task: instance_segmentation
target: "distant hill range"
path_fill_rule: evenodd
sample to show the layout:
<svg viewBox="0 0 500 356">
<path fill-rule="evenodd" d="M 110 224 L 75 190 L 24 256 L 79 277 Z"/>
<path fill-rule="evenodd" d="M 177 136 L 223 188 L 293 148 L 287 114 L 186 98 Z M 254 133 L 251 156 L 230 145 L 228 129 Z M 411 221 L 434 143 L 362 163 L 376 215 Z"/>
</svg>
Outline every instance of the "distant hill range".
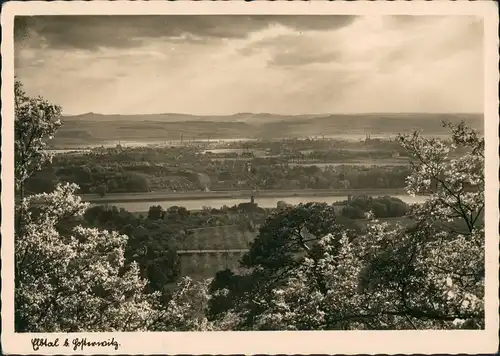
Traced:
<svg viewBox="0 0 500 356">
<path fill-rule="evenodd" d="M 103 144 L 119 140 L 124 141 L 157 142 L 179 140 L 181 136 L 186 140 L 244 138 L 274 138 L 320 136 L 339 136 L 352 134 L 392 135 L 417 129 L 427 134 L 446 134 L 448 130 L 442 128 L 441 123 L 444 119 L 455 123 L 463 120 L 482 133 L 484 122 L 482 114 L 403 113 L 343 114 L 280 115 L 265 113 L 241 113 L 224 116 L 207 116 L 170 113 L 135 115 L 105 115 L 93 113 L 87 113 L 82 115 L 66 116 L 62 118 L 63 125 L 52 142 L 51 146 L 74 146 Z"/>
</svg>

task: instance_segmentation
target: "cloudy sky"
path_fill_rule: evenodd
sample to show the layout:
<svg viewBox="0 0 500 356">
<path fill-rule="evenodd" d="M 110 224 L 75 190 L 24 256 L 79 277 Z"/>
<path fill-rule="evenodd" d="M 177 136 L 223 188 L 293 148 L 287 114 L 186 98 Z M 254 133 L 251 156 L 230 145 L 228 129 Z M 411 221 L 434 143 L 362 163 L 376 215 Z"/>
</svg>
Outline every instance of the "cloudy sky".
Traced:
<svg viewBox="0 0 500 356">
<path fill-rule="evenodd" d="M 285 114 L 355 112 L 483 112 L 483 25 L 480 19 L 468 16 L 383 16 L 379 17 L 327 16 L 185 16 L 55 16 L 15 17 L 15 70 L 30 95 L 40 95 L 63 107 L 64 114 L 78 114 L 87 112 L 128 114 L 145 113 L 233 114 L 239 112 L 265 112 Z"/>
</svg>

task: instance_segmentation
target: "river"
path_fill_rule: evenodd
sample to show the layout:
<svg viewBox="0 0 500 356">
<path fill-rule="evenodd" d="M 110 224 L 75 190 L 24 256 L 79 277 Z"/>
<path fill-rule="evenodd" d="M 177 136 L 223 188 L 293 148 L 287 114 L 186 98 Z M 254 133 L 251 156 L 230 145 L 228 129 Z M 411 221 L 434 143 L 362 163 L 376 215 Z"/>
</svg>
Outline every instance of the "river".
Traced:
<svg viewBox="0 0 500 356">
<path fill-rule="evenodd" d="M 248 198 L 222 198 L 220 199 L 191 199 L 160 201 L 156 202 L 146 201 L 124 202 L 108 203 L 119 208 L 123 208 L 131 212 L 147 212 L 150 206 L 159 205 L 164 209 L 174 206 L 184 207 L 189 210 L 200 210 L 206 207 L 219 209 L 225 205 L 230 207 L 242 203 L 249 202 Z M 275 208 L 280 200 L 289 204 L 296 205 L 300 203 L 313 202 L 318 202 L 330 204 L 341 201 L 346 200 L 347 196 L 292 196 L 288 197 L 256 197 L 255 202 L 262 208 Z M 420 196 L 412 197 L 408 195 L 394 195 L 395 198 L 398 198 L 408 204 L 421 203 L 428 198 Z M 100 204 L 91 204 L 95 206 Z"/>
</svg>

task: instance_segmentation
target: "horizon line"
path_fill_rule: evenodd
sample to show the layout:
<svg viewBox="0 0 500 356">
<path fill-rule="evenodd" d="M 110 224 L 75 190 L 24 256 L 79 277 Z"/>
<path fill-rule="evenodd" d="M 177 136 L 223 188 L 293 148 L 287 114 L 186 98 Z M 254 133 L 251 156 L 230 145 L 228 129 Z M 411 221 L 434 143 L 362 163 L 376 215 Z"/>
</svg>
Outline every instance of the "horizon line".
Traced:
<svg viewBox="0 0 500 356">
<path fill-rule="evenodd" d="M 205 114 L 183 113 L 174 112 L 152 113 L 132 113 L 128 114 L 124 113 L 99 113 L 90 111 L 89 112 L 74 114 L 62 114 L 61 117 L 72 117 L 88 115 L 105 116 L 139 116 L 162 115 L 196 116 L 211 117 L 215 117 L 220 116 L 227 117 L 241 115 L 263 115 L 286 116 L 314 116 L 318 117 L 322 116 L 339 115 L 398 115 L 425 114 L 430 115 L 434 114 L 439 115 L 484 115 L 484 112 L 441 112 L 437 111 L 428 112 L 424 111 L 420 112 L 356 112 L 339 112 L 317 113 L 300 113 L 296 114 L 263 112 L 238 112 L 230 114 Z"/>
</svg>

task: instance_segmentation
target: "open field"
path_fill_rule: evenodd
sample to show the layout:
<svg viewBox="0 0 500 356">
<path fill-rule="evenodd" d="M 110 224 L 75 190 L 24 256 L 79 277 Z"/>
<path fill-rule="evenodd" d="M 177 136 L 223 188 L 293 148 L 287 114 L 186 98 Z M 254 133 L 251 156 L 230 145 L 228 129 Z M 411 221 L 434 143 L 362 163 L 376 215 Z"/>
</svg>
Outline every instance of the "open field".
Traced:
<svg viewBox="0 0 500 356">
<path fill-rule="evenodd" d="M 243 229 L 236 225 L 227 225 L 225 226 L 220 226 L 195 229 L 191 229 L 182 244 L 182 250 L 227 250 L 225 249 L 238 250 L 247 249 L 249 245 L 256 237 L 257 233 Z"/>
<path fill-rule="evenodd" d="M 229 252 L 219 251 L 216 253 L 186 255 L 181 255 L 180 260 L 180 276 L 188 276 L 196 280 L 214 277 L 217 272 L 226 269 L 231 269 L 232 271 L 237 273 L 243 270 L 239 265 L 239 261 L 244 253 L 237 252 Z"/>
</svg>

